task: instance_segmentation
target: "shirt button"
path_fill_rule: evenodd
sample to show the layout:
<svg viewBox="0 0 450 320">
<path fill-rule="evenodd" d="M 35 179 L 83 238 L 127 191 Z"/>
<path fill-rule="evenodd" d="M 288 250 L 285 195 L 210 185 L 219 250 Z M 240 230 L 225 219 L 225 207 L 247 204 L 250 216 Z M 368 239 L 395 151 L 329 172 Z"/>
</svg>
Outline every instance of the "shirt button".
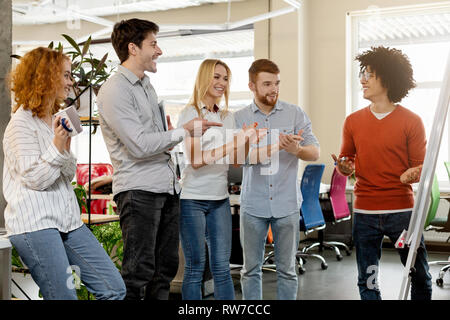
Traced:
<svg viewBox="0 0 450 320">
<path fill-rule="evenodd" d="M 272 187 L 272 184 L 270 184 L 270 187 Z"/>
<path fill-rule="evenodd" d="M 270 200 L 272 200 L 272 197 L 270 197 Z"/>
</svg>

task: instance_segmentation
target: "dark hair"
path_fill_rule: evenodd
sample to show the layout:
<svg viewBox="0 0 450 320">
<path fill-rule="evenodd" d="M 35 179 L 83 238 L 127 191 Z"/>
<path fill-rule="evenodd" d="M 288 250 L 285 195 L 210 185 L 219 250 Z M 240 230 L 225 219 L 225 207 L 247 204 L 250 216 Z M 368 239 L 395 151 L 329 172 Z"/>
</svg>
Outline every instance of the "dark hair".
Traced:
<svg viewBox="0 0 450 320">
<path fill-rule="evenodd" d="M 266 59 L 258 59 L 253 62 L 248 71 L 249 73 L 249 80 L 254 83 L 256 82 L 256 78 L 259 73 L 264 72 L 275 74 L 281 73 L 278 67 L 275 63 L 270 60 Z"/>
<path fill-rule="evenodd" d="M 360 62 L 360 70 L 362 71 L 369 67 L 376 77 L 381 79 L 382 86 L 387 89 L 387 94 L 390 101 L 394 103 L 400 102 L 408 93 L 412 88 L 416 87 L 415 81 L 413 77 L 413 69 L 407 56 L 397 49 L 380 46 L 378 47 L 371 47 L 371 50 L 366 51 L 354 58 Z"/>
<path fill-rule="evenodd" d="M 155 33 L 159 32 L 159 26 L 156 24 L 150 21 L 133 18 L 128 20 L 123 20 L 115 24 L 111 37 L 112 44 L 118 57 L 119 57 L 121 63 L 127 60 L 129 56 L 128 48 L 128 44 L 132 43 L 136 44 L 141 49 L 142 42 L 147 36 L 149 32 Z"/>
</svg>

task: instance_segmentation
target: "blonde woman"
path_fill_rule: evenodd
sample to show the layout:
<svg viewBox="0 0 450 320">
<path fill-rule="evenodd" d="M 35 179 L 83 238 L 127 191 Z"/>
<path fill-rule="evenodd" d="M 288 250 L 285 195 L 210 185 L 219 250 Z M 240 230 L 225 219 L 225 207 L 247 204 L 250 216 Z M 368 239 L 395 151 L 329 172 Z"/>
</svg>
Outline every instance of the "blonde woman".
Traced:
<svg viewBox="0 0 450 320">
<path fill-rule="evenodd" d="M 229 68 L 224 62 L 214 59 L 208 59 L 203 61 L 198 70 L 194 90 L 190 101 L 180 115 L 178 127 L 191 120 L 198 117 L 211 121 L 222 123 L 223 127 L 209 128 L 202 137 L 187 137 L 184 142 L 186 166 L 182 173 L 182 190 L 180 198 L 180 238 L 186 262 L 184 272 L 184 278 L 182 288 L 182 298 L 188 300 L 198 300 L 202 299 L 201 286 L 205 265 L 205 241 L 208 245 L 210 265 L 214 281 L 214 293 L 215 299 L 234 299 L 234 289 L 229 266 L 229 262 L 231 250 L 231 215 L 227 185 L 228 158 L 238 159 L 240 153 L 247 151 L 249 143 L 253 143 L 264 134 L 264 131 L 256 131 L 253 126 L 240 131 L 234 134 L 234 116 L 228 109 L 228 104 L 231 72 Z M 225 102 L 223 107 L 219 106 L 222 98 Z"/>
</svg>

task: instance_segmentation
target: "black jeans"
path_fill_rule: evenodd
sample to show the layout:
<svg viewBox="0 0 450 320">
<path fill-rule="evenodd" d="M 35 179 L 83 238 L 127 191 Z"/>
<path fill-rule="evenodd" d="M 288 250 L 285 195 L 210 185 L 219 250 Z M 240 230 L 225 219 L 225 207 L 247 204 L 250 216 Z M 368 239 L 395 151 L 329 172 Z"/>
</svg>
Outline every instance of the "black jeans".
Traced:
<svg viewBox="0 0 450 320">
<path fill-rule="evenodd" d="M 403 230 L 408 229 L 412 211 L 405 212 L 384 214 L 368 214 L 354 213 L 353 235 L 356 251 L 356 256 L 358 268 L 358 284 L 360 295 L 362 300 L 381 300 L 381 296 L 378 284 L 378 267 L 381 256 L 382 248 L 382 243 L 384 235 L 388 236 L 393 243 L 396 242 Z M 411 278 L 411 300 L 431 300 L 432 294 L 432 286 L 431 277 L 427 260 L 427 253 L 422 235 L 420 246 L 417 251 L 415 266 L 416 271 Z M 409 248 L 399 249 L 398 250 L 402 264 L 406 264 L 409 251 Z"/>
<path fill-rule="evenodd" d="M 118 207 L 124 244 L 124 254 L 121 273 L 127 289 L 126 299 L 134 300 L 149 299 L 168 299 L 170 283 L 177 273 L 178 265 L 179 225 L 179 195 L 161 194 L 138 190 L 131 190 L 115 195 L 114 200 Z"/>
</svg>

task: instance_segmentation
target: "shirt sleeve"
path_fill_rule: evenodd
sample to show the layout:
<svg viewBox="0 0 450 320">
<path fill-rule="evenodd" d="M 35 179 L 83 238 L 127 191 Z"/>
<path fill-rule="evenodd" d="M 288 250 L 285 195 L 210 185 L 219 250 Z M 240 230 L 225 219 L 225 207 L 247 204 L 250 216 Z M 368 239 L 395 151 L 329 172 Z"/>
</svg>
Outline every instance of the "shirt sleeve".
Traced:
<svg viewBox="0 0 450 320">
<path fill-rule="evenodd" d="M 53 185 L 60 176 L 62 167 L 69 157 L 60 153 L 52 141 L 46 150 L 41 151 L 38 139 L 39 131 L 30 129 L 26 119 L 15 119 L 11 120 L 5 133 L 3 144 L 4 146 L 5 159 L 8 163 L 9 168 L 13 168 L 17 173 L 20 178 L 21 183 L 32 190 L 45 190 Z"/>
<path fill-rule="evenodd" d="M 426 151 L 426 142 L 427 144 L 425 129 L 423 123 L 420 118 L 417 117 L 417 120 L 413 122 L 409 130 L 407 137 L 407 147 L 409 167 L 414 167 L 418 166 L 422 164 L 424 160 Z"/>
<path fill-rule="evenodd" d="M 126 90 L 118 90 L 114 92 L 110 89 L 100 95 L 97 100 L 99 111 L 103 119 L 114 132 L 130 153 L 134 157 L 138 159 L 144 159 L 166 151 L 182 141 L 184 134 L 181 130 L 174 130 L 161 132 L 151 131 L 151 128 L 145 128 L 139 117 L 132 94 Z"/>
<path fill-rule="evenodd" d="M 75 156 L 72 152 L 69 152 L 65 151 L 64 154 L 67 158 L 67 159 L 64 163 L 61 169 L 61 174 L 68 178 L 70 180 L 71 180 L 75 177 L 77 166 L 76 168 L 77 160 Z"/>
<path fill-rule="evenodd" d="M 295 131 L 295 135 L 296 133 L 297 135 L 300 130 L 303 130 L 302 137 L 304 140 L 303 139 L 300 143 L 301 146 L 305 146 L 314 145 L 318 147 L 320 146 L 318 140 L 315 136 L 312 131 L 312 124 L 308 116 L 301 108 L 297 107 L 298 111 L 297 120 Z"/>
<path fill-rule="evenodd" d="M 342 141 L 339 158 L 344 157 L 346 157 L 354 161 L 356 154 L 356 147 L 354 142 L 353 135 L 351 127 L 351 121 L 348 116 L 344 122 L 342 134 Z"/>
</svg>

